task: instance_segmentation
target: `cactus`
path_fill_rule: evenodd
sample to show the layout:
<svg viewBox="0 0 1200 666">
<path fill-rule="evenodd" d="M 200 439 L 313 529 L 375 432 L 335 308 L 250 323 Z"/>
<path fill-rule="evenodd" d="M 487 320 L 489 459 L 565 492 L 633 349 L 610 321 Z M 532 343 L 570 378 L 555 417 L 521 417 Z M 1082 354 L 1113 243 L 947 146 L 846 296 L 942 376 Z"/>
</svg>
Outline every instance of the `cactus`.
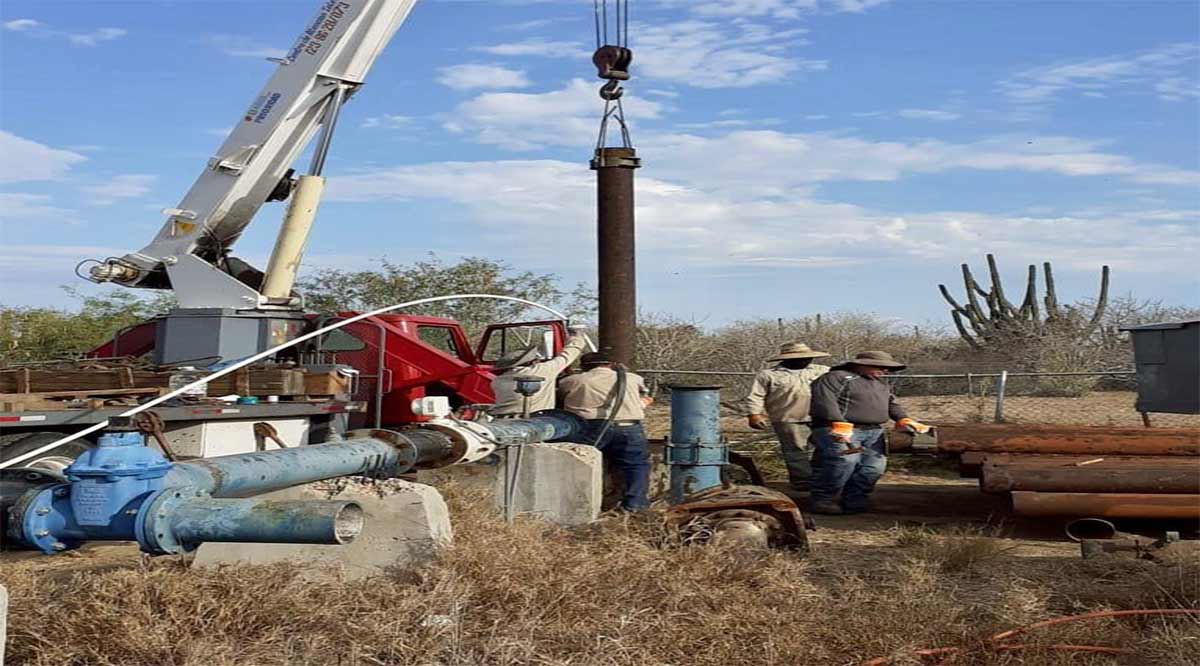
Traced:
<svg viewBox="0 0 1200 666">
<path fill-rule="evenodd" d="M 1063 306 L 1058 302 L 1051 262 L 1044 262 L 1045 293 L 1040 309 L 1037 296 L 1037 271 L 1035 265 L 1029 265 L 1025 294 L 1019 306 L 1013 304 L 1005 295 L 994 255 L 986 255 L 992 288 L 985 291 L 976 280 L 967 263 L 961 266 L 966 294 L 966 304 L 960 304 L 944 284 L 938 286 L 942 295 L 952 308 L 951 313 L 956 328 L 961 338 L 974 349 L 983 349 L 999 344 L 1009 344 L 1020 338 L 1037 338 L 1054 333 L 1066 333 L 1081 341 L 1090 337 L 1099 327 L 1107 305 L 1110 271 L 1108 266 L 1102 266 L 1099 296 L 1090 315 L 1085 319 L 1077 306 Z"/>
</svg>

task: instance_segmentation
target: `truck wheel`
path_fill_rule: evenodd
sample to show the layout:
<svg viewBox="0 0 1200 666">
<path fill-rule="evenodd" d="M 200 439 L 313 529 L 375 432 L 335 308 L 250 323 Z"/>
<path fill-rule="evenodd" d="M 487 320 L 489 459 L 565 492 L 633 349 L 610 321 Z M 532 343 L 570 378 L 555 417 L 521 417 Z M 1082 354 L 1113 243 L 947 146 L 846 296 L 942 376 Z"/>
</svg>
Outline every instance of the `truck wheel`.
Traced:
<svg viewBox="0 0 1200 666">
<path fill-rule="evenodd" d="M 64 437 L 65 433 L 38 431 L 33 432 L 23 432 L 0 435 L 0 462 L 4 462 L 54 442 Z M 19 463 L 20 467 L 28 467 L 39 459 L 54 456 L 59 456 L 73 459 L 92 447 L 88 441 L 80 439 L 72 441 L 45 452 L 38 456 Z"/>
</svg>

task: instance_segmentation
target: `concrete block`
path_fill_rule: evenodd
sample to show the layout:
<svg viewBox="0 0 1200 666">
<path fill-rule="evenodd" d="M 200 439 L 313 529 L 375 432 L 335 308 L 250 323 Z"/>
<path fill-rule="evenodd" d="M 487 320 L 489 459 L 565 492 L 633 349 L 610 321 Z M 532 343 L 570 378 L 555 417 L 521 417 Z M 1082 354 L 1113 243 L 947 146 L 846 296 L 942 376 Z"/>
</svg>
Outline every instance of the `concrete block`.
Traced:
<svg viewBox="0 0 1200 666">
<path fill-rule="evenodd" d="M 590 445 L 556 443 L 525 445 L 513 495 L 513 507 L 517 514 L 537 516 L 561 525 L 582 525 L 596 520 L 600 514 L 603 490 L 603 467 L 601 451 Z M 503 511 L 504 464 L 496 467 L 499 471 L 496 488 L 497 506 Z"/>
<path fill-rule="evenodd" d="M 563 525 L 580 525 L 596 520 L 601 510 L 603 487 L 603 465 L 601 452 L 591 445 L 560 443 L 538 443 L 525 445 L 513 498 L 514 512 L 521 515 L 532 515 Z M 462 487 L 484 490 L 499 511 L 504 511 L 504 490 L 507 465 L 506 452 L 499 452 L 499 463 L 481 463 L 424 471 L 418 474 L 419 481 L 436 485 L 452 482 Z"/>
<path fill-rule="evenodd" d="M 332 495 L 310 487 L 297 487 L 269 494 L 274 499 L 344 499 L 358 502 L 366 515 L 362 533 L 348 545 L 221 543 L 206 543 L 197 548 L 192 567 L 208 567 L 235 564 L 270 564 L 287 561 L 313 565 L 314 576 L 334 569 L 350 580 L 379 575 L 394 567 L 409 568 L 419 566 L 435 558 L 440 549 L 451 542 L 452 532 L 447 505 L 436 489 L 426 485 L 401 481 L 389 481 L 380 486 L 385 494 L 370 485 L 351 484 Z"/>
</svg>

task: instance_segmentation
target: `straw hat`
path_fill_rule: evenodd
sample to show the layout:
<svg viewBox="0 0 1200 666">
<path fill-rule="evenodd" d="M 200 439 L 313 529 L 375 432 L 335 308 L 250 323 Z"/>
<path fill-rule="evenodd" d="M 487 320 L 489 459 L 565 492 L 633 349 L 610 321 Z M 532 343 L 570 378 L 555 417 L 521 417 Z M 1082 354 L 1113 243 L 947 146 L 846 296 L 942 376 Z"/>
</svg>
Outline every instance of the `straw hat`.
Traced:
<svg viewBox="0 0 1200 666">
<path fill-rule="evenodd" d="M 908 366 L 895 360 L 892 355 L 884 351 L 864 351 L 856 354 L 854 358 L 846 363 L 868 366 L 878 367 L 896 370 L 902 370 Z"/>
<path fill-rule="evenodd" d="M 825 352 L 812 350 L 808 345 L 798 342 L 791 342 L 782 344 L 778 354 L 767 361 L 773 362 L 791 359 L 808 359 L 826 357 L 830 355 Z"/>
</svg>

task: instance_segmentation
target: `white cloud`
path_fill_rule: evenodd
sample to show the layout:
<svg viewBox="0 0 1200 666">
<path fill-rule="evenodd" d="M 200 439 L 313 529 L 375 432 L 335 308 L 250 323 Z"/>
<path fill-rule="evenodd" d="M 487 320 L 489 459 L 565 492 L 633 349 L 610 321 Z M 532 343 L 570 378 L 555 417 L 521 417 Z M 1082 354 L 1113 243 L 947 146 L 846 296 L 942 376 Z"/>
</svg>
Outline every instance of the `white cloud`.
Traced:
<svg viewBox="0 0 1200 666">
<path fill-rule="evenodd" d="M 52 148 L 7 132 L 0 129 L 0 183 L 7 183 L 52 180 L 60 178 L 73 166 L 86 161 L 86 157 L 76 152 Z"/>
<path fill-rule="evenodd" d="M 515 56 L 527 57 L 531 56 L 544 57 L 572 57 L 579 58 L 590 57 L 592 49 L 580 42 L 552 41 L 541 38 L 532 38 L 523 41 L 499 44 L 474 48 L 473 50 L 493 55 L 510 57 Z"/>
<path fill-rule="evenodd" d="M 902 117 L 912 119 L 930 120 L 939 121 L 951 121 L 961 118 L 961 114 L 944 110 L 932 109 L 903 109 L 897 113 Z"/>
<path fill-rule="evenodd" d="M 1024 70 L 998 84 L 999 90 L 1016 103 L 1026 105 L 1043 105 L 1051 103 L 1069 92 L 1092 95 L 1118 92 L 1155 93 L 1163 100 L 1174 101 L 1196 95 L 1195 76 L 1196 62 L 1200 55 L 1200 47 L 1193 43 L 1174 43 L 1137 53 L 1063 62 Z"/>
<path fill-rule="evenodd" d="M 366 118 L 361 125 L 362 128 L 368 128 L 403 129 L 411 127 L 415 120 L 415 117 L 391 114 L 384 114 L 380 116 L 375 116 Z"/>
<path fill-rule="evenodd" d="M 101 42 L 115 40 L 128 34 L 127 30 L 119 28 L 101 28 L 91 32 L 85 33 L 68 33 L 66 36 L 71 43 L 76 45 L 89 47 L 98 45 Z"/>
<path fill-rule="evenodd" d="M 76 222 L 75 211 L 55 206 L 51 197 L 47 195 L 10 192 L 0 192 L 0 220 L 6 221 L 30 219 L 50 218 L 68 222 Z"/>
<path fill-rule="evenodd" d="M 715 17 L 770 17 L 776 19 L 798 19 L 817 12 L 830 13 L 862 13 L 871 8 L 885 3 L 889 0 L 659 0 L 660 5 L 675 8 L 686 8 L 698 16 Z"/>
<path fill-rule="evenodd" d="M 805 42 L 801 37 L 806 31 L 800 28 L 785 29 L 749 22 L 720 22 L 697 20 L 688 20 L 674 23 L 638 25 L 632 47 L 636 54 L 634 64 L 637 76 L 703 88 L 737 88 L 784 81 L 799 73 L 823 71 L 829 66 L 826 60 L 794 58 L 787 53 L 790 48 Z"/>
<path fill-rule="evenodd" d="M 832 0 L 832 7 L 838 11 L 853 13 L 862 13 L 871 8 L 887 3 L 890 0 Z"/>
<path fill-rule="evenodd" d="M 100 206 L 110 205 L 120 200 L 141 197 L 148 193 L 157 176 L 142 174 L 123 174 L 118 175 L 103 183 L 84 186 L 79 189 L 89 197 L 89 203 Z"/>
<path fill-rule="evenodd" d="M 17 19 L 9 21 L 3 23 L 3 28 L 12 31 L 24 31 L 34 29 L 42 26 L 44 24 L 32 19 Z"/>
<path fill-rule="evenodd" d="M 286 49 L 263 44 L 251 37 L 245 35 L 231 34 L 218 34 L 209 36 L 209 42 L 224 54 L 237 57 L 270 58 L 283 58 L 288 54 Z"/>
<path fill-rule="evenodd" d="M 702 267 L 817 267 L 873 262 L 883 259 L 958 261 L 963 257 L 992 251 L 1013 262 L 1053 260 L 1065 268 L 1091 269 L 1104 262 L 1119 270 L 1192 274 L 1191 258 L 1200 252 L 1200 237 L 1188 232 L 1198 221 L 1195 211 L 1157 211 L 1145 215 L 1135 212 L 1103 211 L 1051 216 L 1010 216 L 961 211 L 902 213 L 884 212 L 852 204 L 817 200 L 806 189 L 787 188 L 768 195 L 742 187 L 715 189 L 705 175 L 712 162 L 693 162 L 689 170 L 676 162 L 670 177 L 638 175 L 639 248 L 654 259 L 652 270 L 669 264 Z M 327 197 L 331 202 L 434 200 L 451 204 L 478 228 L 479 243 L 500 242 L 521 233 L 529 241 L 511 248 L 515 260 L 543 260 L 546 256 L 569 255 L 592 244 L 590 220 L 594 218 L 594 176 L 584 164 L 551 160 L 452 162 L 398 167 L 331 179 Z M 754 173 L 773 174 L 770 162 L 758 165 Z M 1136 234 L 1139 243 L 1129 244 L 1129 235 Z M 752 169 L 751 160 L 744 160 L 743 169 Z"/>
<path fill-rule="evenodd" d="M 892 181 L 911 174 L 939 173 L 960 169 L 1046 173 L 1075 177 L 1108 176 L 1139 183 L 1171 185 L 1200 184 L 1200 172 L 1141 162 L 1116 154 L 1101 152 L 1099 143 L 1063 137 L 999 137 L 968 143 L 950 143 L 933 139 L 913 142 L 879 141 L 828 133 L 790 133 L 766 130 L 736 131 L 719 137 L 703 137 L 685 133 L 666 134 L 644 133 L 638 145 L 656 156 L 656 171 L 669 179 L 693 172 L 692 164 L 707 164 L 702 174 L 690 177 L 704 180 L 703 187 L 755 191 L 767 197 L 792 188 L 836 181 Z M 713 155 L 722 155 L 720 160 L 709 159 Z"/>
<path fill-rule="evenodd" d="M 494 65 L 480 64 L 462 64 L 440 68 L 437 80 L 441 84 L 456 90 L 525 88 L 531 84 L 524 70 L 516 70 Z"/>
<path fill-rule="evenodd" d="M 126 29 L 111 27 L 102 27 L 86 32 L 76 32 L 52 29 L 48 25 L 32 19 L 17 19 L 2 23 L 4 30 L 25 33 L 35 37 L 65 39 L 75 46 L 93 47 L 102 42 L 115 40 L 128 34 Z"/>
<path fill-rule="evenodd" d="M 443 126 L 449 131 L 473 135 L 475 141 L 512 150 L 534 150 L 549 145 L 580 146 L 593 145 L 603 106 L 596 94 L 597 85 L 582 79 L 574 79 L 559 90 L 540 93 L 488 92 L 462 103 L 450 114 Z M 630 117 L 653 118 L 659 116 L 660 104 L 628 94 L 622 100 Z"/>
</svg>

